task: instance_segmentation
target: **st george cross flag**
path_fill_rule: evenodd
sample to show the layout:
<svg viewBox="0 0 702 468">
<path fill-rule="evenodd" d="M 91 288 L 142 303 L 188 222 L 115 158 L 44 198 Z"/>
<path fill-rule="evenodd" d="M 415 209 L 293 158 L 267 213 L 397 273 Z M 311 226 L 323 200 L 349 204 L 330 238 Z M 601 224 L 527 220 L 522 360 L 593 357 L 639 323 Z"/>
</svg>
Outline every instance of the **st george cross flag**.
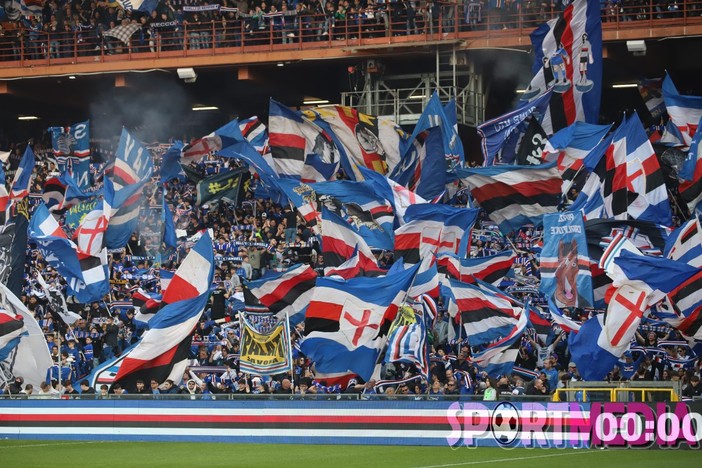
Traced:
<svg viewBox="0 0 702 468">
<path fill-rule="evenodd" d="M 29 195 L 32 175 L 35 164 L 35 156 L 31 147 L 28 144 L 24 153 L 14 177 L 9 195 L 11 200 L 18 200 L 24 198 Z"/>
<path fill-rule="evenodd" d="M 173 359 L 179 355 L 178 350 L 194 330 L 209 300 L 209 290 L 214 274 L 213 246 L 209 234 L 205 233 L 191 250 L 171 282 L 163 298 L 168 304 L 149 321 L 149 328 L 144 334 L 138 344 L 129 353 L 122 362 L 115 380 L 119 381 L 129 375 L 138 371 L 164 366 L 172 367 L 179 363 Z M 183 368 L 180 373 L 182 377 Z"/>
<path fill-rule="evenodd" d="M 694 216 L 678 228 L 668 237 L 665 247 L 664 254 L 668 259 L 680 261 L 697 268 L 702 268 L 702 227 L 698 216 Z"/>
<path fill-rule="evenodd" d="M 521 343 L 521 337 L 525 330 L 528 322 L 527 313 L 523 312 L 519 314 L 518 321 L 507 336 L 500 340 L 490 345 L 478 353 L 473 355 L 473 362 L 482 370 L 487 372 L 489 376 L 494 377 L 498 375 L 507 375 L 511 374 L 516 359 L 518 355 L 519 347 Z"/>
<path fill-rule="evenodd" d="M 548 90 L 545 94 L 530 102 L 525 103 L 513 111 L 490 120 L 478 126 L 477 130 L 482 139 L 481 143 L 484 161 L 484 166 L 492 166 L 498 161 L 503 161 L 501 155 L 504 147 L 508 139 L 518 137 L 518 133 L 524 133 L 527 127 L 526 122 L 529 116 L 536 115 L 543 115 L 548 105 L 552 91 Z M 505 155 L 505 159 L 513 162 L 515 154 Z M 516 151 L 516 146 L 512 149 Z"/>
<path fill-rule="evenodd" d="M 514 251 L 507 250 L 496 254 L 482 257 L 468 258 L 461 258 L 457 255 L 445 254 L 439 255 L 437 259 L 439 272 L 466 283 L 472 283 L 477 279 L 499 286 L 502 280 L 510 271 L 517 257 Z"/>
<path fill-rule="evenodd" d="M 517 323 L 521 309 L 516 308 L 507 300 L 475 286 L 450 279 L 442 284 L 441 290 L 447 304 L 450 316 L 462 323 L 467 337 L 473 346 L 483 345 L 498 341 L 509 335 Z"/>
<path fill-rule="evenodd" d="M 554 91 L 550 97 L 550 103 L 540 123 L 548 136 L 578 121 L 597 123 L 599 118 L 603 66 L 601 13 L 599 0 L 574 0 L 563 12 L 560 16 L 541 25 L 531 34 L 531 40 L 535 55 L 532 70 L 534 77 L 523 96 L 525 100 L 530 99 L 552 86 Z"/>
<path fill-rule="evenodd" d="M 359 168 L 365 179 L 366 186 L 371 187 L 371 191 L 381 198 L 389 201 L 395 214 L 394 225 L 395 228 L 405 224 L 405 214 L 407 207 L 414 204 L 427 203 L 425 199 L 420 196 L 406 187 L 394 181 L 389 178 L 369 169 L 363 168 Z"/>
<path fill-rule="evenodd" d="M 285 320 L 286 313 L 293 327 L 304 320 L 305 312 L 310 302 L 314 288 L 317 275 L 314 269 L 308 264 L 297 264 L 282 272 L 276 272 L 270 275 L 265 275 L 259 280 L 248 282 L 249 290 L 257 297 L 262 304 L 268 307 L 270 311 L 276 314 L 279 320 Z"/>
<path fill-rule="evenodd" d="M 672 213 L 663 173 L 654 150 L 646 134 L 638 115 L 634 113 L 626 121 L 625 139 L 627 186 L 630 193 L 639 195 L 635 202 L 629 204 L 628 213 L 633 219 L 656 222 L 665 225 L 672 225 Z M 614 151 L 620 151 L 622 146 L 616 146 Z"/>
<path fill-rule="evenodd" d="M 37 244 L 46 262 L 58 271 L 65 280 L 68 286 L 70 294 L 74 295 L 79 302 L 88 303 L 101 300 L 109 290 L 106 253 L 103 248 L 99 257 L 82 254 L 79 257 L 78 247 L 75 243 L 68 239 L 65 233 L 43 203 L 36 208 L 29 225 L 29 235 Z M 88 247 L 89 242 L 85 247 L 92 250 L 92 246 Z"/>
<path fill-rule="evenodd" d="M 140 211 L 141 194 L 144 186 L 149 180 L 153 172 L 153 165 L 151 153 L 123 127 L 117 151 L 112 174 L 105 178 L 105 199 L 112 208 L 112 214 L 106 235 L 107 248 L 117 249 L 125 246 L 137 225 Z"/>
<path fill-rule="evenodd" d="M 589 172 L 593 171 L 599 161 L 599 157 L 588 157 L 611 129 L 611 125 L 596 125 L 583 122 L 577 122 L 560 130 L 548 139 L 544 148 L 543 161 L 555 161 L 564 181 L 572 181 L 580 170 L 584 169 Z"/>
<path fill-rule="evenodd" d="M 681 197 L 686 203 L 690 211 L 694 216 L 698 211 L 698 206 L 702 200 L 702 146 L 699 141 L 702 140 L 702 132 L 696 132 L 691 142 L 687 157 L 685 160 L 679 173 L 680 180 L 679 191 Z M 702 121 L 702 116 L 699 120 Z"/>
<path fill-rule="evenodd" d="M 592 282 L 584 223 L 580 213 L 555 213 L 544 216 L 544 243 L 541 255 L 541 277 L 540 290 L 547 298 L 553 298 L 559 307 L 568 307 L 591 308 L 593 304 Z"/>
<path fill-rule="evenodd" d="M 381 351 L 387 342 L 389 328 L 406 299 L 407 292 L 419 266 L 415 267 L 378 278 L 355 278 L 348 281 L 331 278 L 318 278 L 311 302 L 307 310 L 305 321 L 305 337 L 301 344 L 301 351 L 314 362 L 317 370 L 324 373 L 331 373 L 352 371 L 368 382 L 374 375 Z"/>
<path fill-rule="evenodd" d="M 541 225 L 545 214 L 556 212 L 561 199 L 561 189 L 562 181 L 555 162 L 534 166 L 501 166 L 465 169 L 458 170 L 458 174 L 466 185 L 470 186 L 473 197 L 488 214 L 491 220 L 498 224 L 500 231 L 506 234 L 515 231 L 527 223 L 532 223 L 537 226 Z"/>
<path fill-rule="evenodd" d="M 662 87 L 665 106 L 672 121 L 678 129 L 685 145 L 689 146 L 696 132 L 698 123 L 702 117 L 702 96 L 681 95 L 678 91 L 670 75 L 666 74 Z"/>
<path fill-rule="evenodd" d="M 428 226 L 438 229 L 439 234 L 434 245 L 436 254 L 450 253 L 462 257 L 467 256 L 470 239 L 470 233 L 478 216 L 478 210 L 474 209 L 454 207 L 448 205 L 426 204 L 415 204 L 408 207 L 405 212 L 405 218 L 407 222 Z M 431 242 L 428 238 L 425 242 Z"/>
<path fill-rule="evenodd" d="M 631 284 L 624 284 L 615 291 L 610 300 L 606 314 L 600 314 L 587 320 L 581 327 L 577 334 L 571 333 L 569 337 L 569 347 L 572 358 L 584 380 L 602 380 L 612 369 L 623 354 L 628 350 L 632 339 L 648 306 L 646 290 Z"/>
</svg>

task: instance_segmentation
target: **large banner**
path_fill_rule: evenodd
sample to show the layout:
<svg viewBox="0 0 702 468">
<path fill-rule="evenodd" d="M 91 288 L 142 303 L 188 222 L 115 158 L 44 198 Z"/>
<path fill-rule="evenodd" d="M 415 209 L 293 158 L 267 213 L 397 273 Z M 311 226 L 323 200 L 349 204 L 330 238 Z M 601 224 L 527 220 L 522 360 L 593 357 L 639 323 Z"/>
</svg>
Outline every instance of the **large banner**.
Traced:
<svg viewBox="0 0 702 468">
<path fill-rule="evenodd" d="M 557 307 L 571 307 L 588 308 L 593 306 L 593 299 L 592 278 L 590 269 L 586 238 L 582 213 L 555 213 L 544 216 L 544 244 L 541 256 L 541 280 L 540 291 L 548 297 L 552 297 Z"/>
<path fill-rule="evenodd" d="M 308 394 L 292 396 L 285 394 L 285 400 L 192 400 L 190 395 L 182 395 L 186 400 L 151 399 L 133 400 L 116 399 L 104 400 L 88 395 L 76 400 L 0 400 L 0 437 L 14 439 L 35 439 L 122 440 L 210 442 L 214 433 L 221 442 L 240 443 L 343 444 L 433 446 L 455 449 L 457 460 L 471 460 L 469 449 L 477 447 L 543 449 L 582 448 L 655 448 L 698 447 L 702 436 L 700 425 L 702 405 L 698 402 L 662 402 L 658 403 L 620 402 L 607 403 L 494 401 L 388 400 L 374 399 L 349 402 L 350 395 L 341 394 L 329 400 Z M 192 422 L 192 415 L 199 412 L 211 412 L 222 417 L 208 417 L 197 423 Z M 557 451 L 536 451 L 527 457 L 550 457 L 560 455 Z M 502 454 L 495 452 L 494 458 L 508 458 L 516 452 L 506 451 Z M 310 421 L 324 429 L 310 430 Z M 598 457 L 582 451 L 584 457 Z"/>
<path fill-rule="evenodd" d="M 274 375 L 292 371 L 292 366 L 289 339 L 289 331 L 287 319 L 279 321 L 274 327 L 262 327 L 259 322 L 259 330 L 241 313 L 241 341 L 240 368 L 242 372 L 261 375 Z"/>
</svg>

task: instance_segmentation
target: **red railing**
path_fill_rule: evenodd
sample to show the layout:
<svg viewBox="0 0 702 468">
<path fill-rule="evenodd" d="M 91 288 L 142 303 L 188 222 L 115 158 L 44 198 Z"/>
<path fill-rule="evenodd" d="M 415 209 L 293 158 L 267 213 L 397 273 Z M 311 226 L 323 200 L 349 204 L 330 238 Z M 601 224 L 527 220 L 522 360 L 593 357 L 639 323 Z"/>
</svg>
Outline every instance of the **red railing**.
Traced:
<svg viewBox="0 0 702 468">
<path fill-rule="evenodd" d="M 312 49 L 341 48 L 464 39 L 492 39 L 518 36 L 525 37 L 540 23 L 557 15 L 557 11 L 542 7 L 540 2 L 525 2 L 521 8 L 488 9 L 480 2 L 467 1 L 462 3 L 439 3 L 429 10 L 422 8 L 410 11 L 390 9 L 351 11 L 343 18 L 326 15 L 267 16 L 261 23 L 246 17 L 224 22 L 220 20 L 196 24 L 182 24 L 175 28 L 151 28 L 138 31 L 125 43 L 94 31 L 77 31 L 50 33 L 5 27 L 0 35 L 0 68 L 144 59 Z M 602 10 L 603 31 L 628 31 L 645 28 L 702 25 L 702 1 L 660 4 L 653 0 L 637 5 L 609 6 Z M 642 31 L 642 39 L 648 35 Z"/>
</svg>

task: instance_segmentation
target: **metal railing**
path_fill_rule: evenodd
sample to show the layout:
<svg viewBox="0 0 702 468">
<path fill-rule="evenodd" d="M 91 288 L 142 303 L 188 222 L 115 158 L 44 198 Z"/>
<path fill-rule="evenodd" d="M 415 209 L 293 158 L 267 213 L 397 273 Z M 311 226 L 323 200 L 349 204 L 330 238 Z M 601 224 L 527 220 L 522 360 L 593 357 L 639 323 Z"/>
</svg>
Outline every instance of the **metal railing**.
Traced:
<svg viewBox="0 0 702 468">
<path fill-rule="evenodd" d="M 677 392 L 672 388 L 648 387 L 627 387 L 623 388 L 613 387 L 606 388 L 588 387 L 559 388 L 554 392 L 553 401 L 605 402 L 663 402 L 661 401 L 675 402 L 680 401 Z"/>
<path fill-rule="evenodd" d="M 536 2 L 528 2 L 518 10 L 488 8 L 482 2 L 441 3 L 428 10 L 420 8 L 409 14 L 407 10 L 386 8 L 371 10 L 349 11 L 342 20 L 329 15 L 293 14 L 286 16 L 268 16 L 256 21 L 249 17 L 192 24 L 185 23 L 163 28 L 141 28 L 126 43 L 104 35 L 104 31 L 91 30 L 48 32 L 19 28 L 13 23 L 5 23 L 0 36 L 0 68 L 37 65 L 59 65 L 80 63 L 141 60 L 261 52 L 325 49 L 346 49 L 367 46 L 375 47 L 396 44 L 416 45 L 431 41 L 449 43 L 456 40 L 501 38 L 514 36 L 525 37 L 539 24 L 558 15 L 557 11 L 540 7 Z M 673 3 L 679 7 L 670 11 L 654 0 L 649 0 L 635 6 L 613 6 L 602 9 L 603 31 L 642 30 L 641 37 L 648 37 L 643 28 L 702 25 L 702 0 Z"/>
<path fill-rule="evenodd" d="M 239 394 L 235 393 L 209 394 L 190 394 L 186 393 L 170 394 L 111 394 L 103 395 L 99 394 L 73 395 L 28 395 L 24 394 L 6 395 L 0 395 L 0 400 L 84 400 L 88 401 L 103 400 L 166 400 L 170 401 L 187 400 L 215 400 L 219 401 L 266 400 L 288 401 L 293 400 L 348 400 L 417 401 L 483 401 L 482 395 L 437 395 L 421 394 L 417 395 L 389 394 L 332 393 L 282 394 Z M 550 401 L 550 396 L 522 395 L 500 395 L 497 401 L 510 401 L 514 402 L 531 401 Z"/>
</svg>

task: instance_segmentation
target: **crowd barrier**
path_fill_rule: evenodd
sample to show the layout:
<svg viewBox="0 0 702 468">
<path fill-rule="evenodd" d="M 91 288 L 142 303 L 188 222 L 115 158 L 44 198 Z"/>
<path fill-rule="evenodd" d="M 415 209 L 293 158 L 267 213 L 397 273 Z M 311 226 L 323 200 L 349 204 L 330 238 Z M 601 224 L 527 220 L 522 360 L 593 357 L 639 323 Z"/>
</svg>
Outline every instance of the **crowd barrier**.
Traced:
<svg viewBox="0 0 702 468">
<path fill-rule="evenodd" d="M 363 10 L 349 15 L 342 21 L 329 16 L 304 13 L 285 15 L 286 21 L 280 22 L 281 14 L 267 15 L 265 20 L 253 27 L 250 18 L 245 17 L 224 21 L 210 21 L 194 24 L 172 22 L 162 29 L 147 28 L 124 41 L 104 35 L 95 30 L 80 30 L 50 33 L 25 29 L 12 23 L 5 23 L 0 38 L 0 68 L 30 65 L 56 65 L 95 62 L 109 62 L 150 58 L 173 58 L 243 53 L 375 46 L 413 42 L 438 42 L 477 39 L 498 39 L 512 36 L 525 37 L 540 24 L 558 15 L 559 10 L 531 1 L 522 8 L 491 8 L 479 2 L 441 2 L 431 10 L 417 9 L 409 16 L 406 9 L 389 6 L 374 10 Z M 654 0 L 645 0 L 628 4 L 608 4 L 601 11 L 604 32 L 642 31 L 641 39 L 645 38 L 644 29 L 682 27 L 702 24 L 702 2 L 698 0 L 674 3 L 674 8 L 669 8 Z"/>
<path fill-rule="evenodd" d="M 1 400 L 0 405 L 0 437 L 16 439 L 33 439 L 220 442 L 255 443 L 403 445 L 421 445 L 454 447 L 528 447 L 535 448 L 653 446 L 675 447 L 682 446 L 698 447 L 702 436 L 702 403 L 598 403 L 427 401 L 374 400 L 290 401 L 262 400 L 232 401 L 98 400 Z"/>
</svg>

